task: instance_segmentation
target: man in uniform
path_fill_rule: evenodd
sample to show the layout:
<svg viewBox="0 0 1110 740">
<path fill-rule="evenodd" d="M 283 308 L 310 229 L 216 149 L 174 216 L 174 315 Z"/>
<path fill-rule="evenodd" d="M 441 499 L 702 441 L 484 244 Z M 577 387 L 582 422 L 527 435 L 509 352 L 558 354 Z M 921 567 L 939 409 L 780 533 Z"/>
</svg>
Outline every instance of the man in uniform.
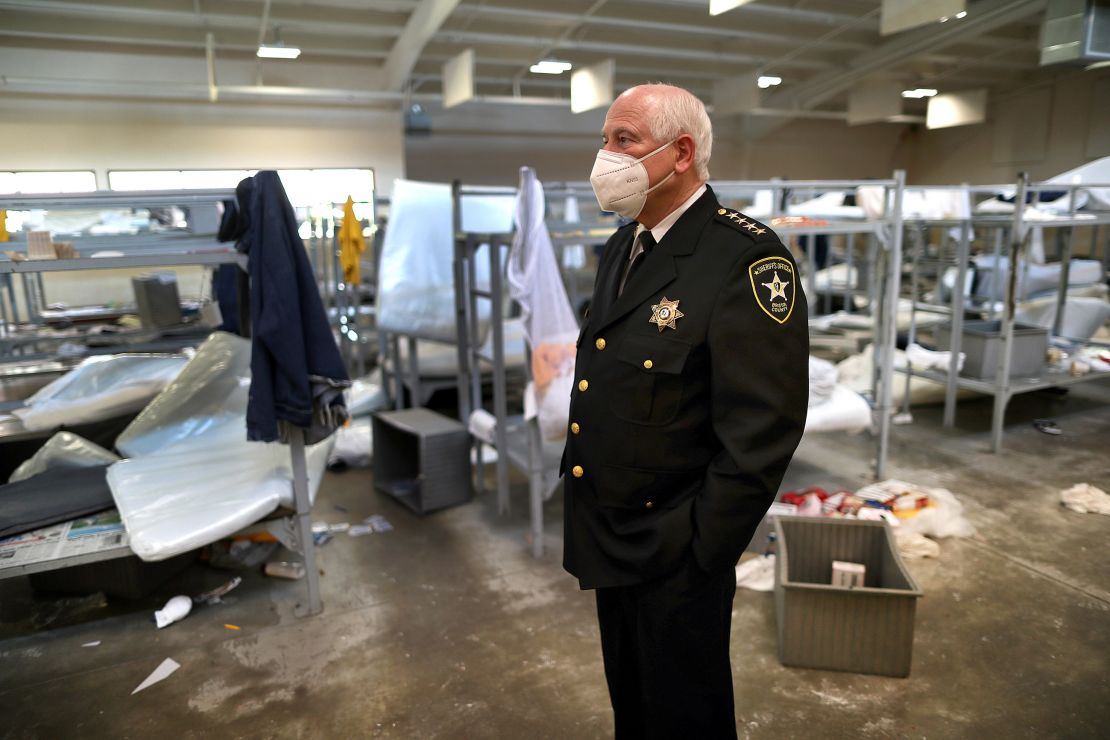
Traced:
<svg viewBox="0 0 1110 740">
<path fill-rule="evenodd" d="M 636 220 L 613 233 L 601 257 L 590 312 L 580 335 L 563 467 L 565 478 L 565 568 L 596 594 L 603 656 L 618 737 L 736 737 L 729 647 L 735 565 L 775 495 L 803 431 L 808 405 L 808 337 L 806 304 L 794 259 L 770 228 L 720 204 L 707 184 L 712 128 L 701 101 L 682 88 L 646 84 L 624 92 L 608 110 L 591 181 L 602 209 Z"/>
</svg>

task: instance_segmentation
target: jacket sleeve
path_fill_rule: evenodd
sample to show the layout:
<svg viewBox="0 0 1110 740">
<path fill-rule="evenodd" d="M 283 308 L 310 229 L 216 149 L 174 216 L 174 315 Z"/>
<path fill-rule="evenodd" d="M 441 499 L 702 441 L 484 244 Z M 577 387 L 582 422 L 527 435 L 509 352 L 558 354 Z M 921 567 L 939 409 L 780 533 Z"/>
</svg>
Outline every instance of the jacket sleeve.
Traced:
<svg viewBox="0 0 1110 740">
<path fill-rule="evenodd" d="M 758 243 L 746 250 L 729 274 L 717 298 L 708 332 L 712 426 L 722 449 L 710 462 L 701 492 L 695 500 L 693 551 L 699 565 L 709 571 L 733 566 L 739 558 L 773 500 L 804 429 L 808 406 L 808 312 L 803 290 L 795 284 L 793 309 L 782 323 L 765 311 L 756 292 L 758 280 L 751 279 L 748 269 L 765 258 L 781 258 L 793 267 L 792 279 L 797 281 L 797 269 L 787 249 L 775 239 Z"/>
</svg>

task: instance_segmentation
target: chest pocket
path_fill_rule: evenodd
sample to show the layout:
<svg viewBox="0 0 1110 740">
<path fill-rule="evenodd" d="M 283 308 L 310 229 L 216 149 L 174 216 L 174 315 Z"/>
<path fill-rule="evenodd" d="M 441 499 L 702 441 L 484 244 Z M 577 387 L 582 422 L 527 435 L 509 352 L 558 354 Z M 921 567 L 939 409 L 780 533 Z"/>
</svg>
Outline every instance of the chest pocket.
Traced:
<svg viewBox="0 0 1110 740">
<path fill-rule="evenodd" d="M 661 425 L 671 422 L 678 413 L 683 395 L 684 384 L 682 374 L 692 348 L 684 342 L 654 336 L 630 335 L 623 340 L 617 351 L 620 379 L 607 393 L 611 412 L 621 420 L 650 425 Z"/>
</svg>

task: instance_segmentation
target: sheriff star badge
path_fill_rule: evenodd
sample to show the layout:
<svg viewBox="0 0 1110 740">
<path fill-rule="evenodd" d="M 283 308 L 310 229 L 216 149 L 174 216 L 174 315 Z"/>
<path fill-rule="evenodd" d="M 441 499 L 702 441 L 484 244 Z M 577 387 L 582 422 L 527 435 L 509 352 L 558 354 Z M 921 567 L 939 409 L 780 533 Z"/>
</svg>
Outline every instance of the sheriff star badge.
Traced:
<svg viewBox="0 0 1110 740">
<path fill-rule="evenodd" d="M 676 320 L 685 316 L 678 308 L 680 300 L 669 300 L 664 296 L 658 304 L 652 305 L 652 316 L 649 320 L 649 322 L 657 325 L 660 333 L 666 327 L 676 329 Z"/>
</svg>

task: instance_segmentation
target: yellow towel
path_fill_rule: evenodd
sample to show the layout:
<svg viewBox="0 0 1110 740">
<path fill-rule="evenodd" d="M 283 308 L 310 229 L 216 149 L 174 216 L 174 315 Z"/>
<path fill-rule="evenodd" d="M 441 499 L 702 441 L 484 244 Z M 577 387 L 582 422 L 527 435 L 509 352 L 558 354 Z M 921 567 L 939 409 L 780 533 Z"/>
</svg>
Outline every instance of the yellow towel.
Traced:
<svg viewBox="0 0 1110 740">
<path fill-rule="evenodd" d="M 6 228 L 6 210 L 0 208 L 0 243 L 7 242 L 9 241 L 9 234 Z"/>
<path fill-rule="evenodd" d="M 361 222 L 354 213 L 354 202 L 352 197 L 348 197 L 344 207 L 344 216 L 339 235 L 340 245 L 340 260 L 343 271 L 345 282 L 356 285 L 361 283 L 360 256 L 366 249 Z"/>
</svg>

